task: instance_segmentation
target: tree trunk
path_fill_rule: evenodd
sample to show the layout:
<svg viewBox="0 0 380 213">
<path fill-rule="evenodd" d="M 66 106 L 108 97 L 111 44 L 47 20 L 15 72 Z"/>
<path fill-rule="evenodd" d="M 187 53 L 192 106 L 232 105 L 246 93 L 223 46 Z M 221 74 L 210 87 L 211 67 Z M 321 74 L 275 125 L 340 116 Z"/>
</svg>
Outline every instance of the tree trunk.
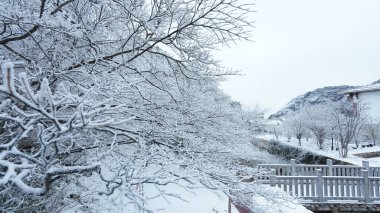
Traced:
<svg viewBox="0 0 380 213">
<path fill-rule="evenodd" d="M 322 149 L 323 148 L 322 144 L 323 146 L 324 139 L 322 138 L 318 138 L 318 143 L 319 149 Z"/>
<path fill-rule="evenodd" d="M 347 157 L 348 149 L 347 151 L 348 145 L 347 143 L 343 143 L 341 149 L 342 149 L 341 154 L 342 152 L 342 157 L 345 158 Z"/>
</svg>

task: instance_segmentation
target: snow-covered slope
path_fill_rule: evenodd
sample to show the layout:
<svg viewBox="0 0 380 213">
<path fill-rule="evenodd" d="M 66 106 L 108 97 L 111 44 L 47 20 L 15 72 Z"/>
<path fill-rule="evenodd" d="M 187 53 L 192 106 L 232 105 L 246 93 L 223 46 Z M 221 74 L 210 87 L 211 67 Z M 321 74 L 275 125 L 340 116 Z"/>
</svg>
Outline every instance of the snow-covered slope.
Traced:
<svg viewBox="0 0 380 213">
<path fill-rule="evenodd" d="M 343 92 L 349 89 L 357 88 L 354 86 L 343 85 L 341 86 L 332 86 L 321 88 L 316 89 L 312 91 L 310 91 L 291 100 L 285 107 L 281 109 L 277 112 L 269 116 L 269 119 L 279 119 L 289 114 L 289 113 L 297 111 L 305 107 L 321 104 L 325 104 L 331 102 L 337 102 L 343 100 L 344 96 Z M 380 79 L 370 84 L 371 85 L 378 84 L 380 83 Z"/>
<path fill-rule="evenodd" d="M 321 104 L 325 104 L 333 102 L 337 102 L 343 100 L 344 96 L 343 91 L 354 88 L 353 86 L 342 85 L 344 86 L 332 86 L 321 88 L 316 89 L 312 91 L 310 91 L 291 100 L 286 106 L 270 116 L 269 119 L 278 119 L 292 112 L 298 111 L 302 108 L 315 105 Z"/>
<path fill-rule="evenodd" d="M 378 80 L 373 82 L 371 85 L 378 84 L 380 84 L 380 79 Z"/>
</svg>

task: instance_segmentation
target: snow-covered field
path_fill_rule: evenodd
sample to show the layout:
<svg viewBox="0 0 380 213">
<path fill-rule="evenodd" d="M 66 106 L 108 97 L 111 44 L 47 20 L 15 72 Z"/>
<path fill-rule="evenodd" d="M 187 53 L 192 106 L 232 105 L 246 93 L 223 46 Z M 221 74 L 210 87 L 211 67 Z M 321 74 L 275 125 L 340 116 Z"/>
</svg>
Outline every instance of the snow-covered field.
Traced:
<svg viewBox="0 0 380 213">
<path fill-rule="evenodd" d="M 360 146 L 356 149 L 352 148 L 356 146 L 354 144 L 350 144 L 348 154 L 346 158 L 340 157 L 339 151 L 335 150 L 337 146 L 336 141 L 334 141 L 334 150 L 331 150 L 331 140 L 326 139 L 323 145 L 323 149 L 319 149 L 317 143 L 314 138 L 310 138 L 307 142 L 304 137 L 301 142 L 302 146 L 299 146 L 298 140 L 294 137 L 288 142 L 287 138 L 283 137 L 279 137 L 279 143 L 283 143 L 289 146 L 292 146 L 306 150 L 310 152 L 336 159 L 356 165 L 362 165 L 362 161 L 369 161 L 370 166 L 380 166 L 380 157 L 368 158 L 363 158 L 357 156 L 354 154 L 380 151 L 380 146 L 367 147 L 363 148 Z M 259 135 L 256 137 L 267 140 L 275 139 L 275 136 L 265 134 L 267 135 Z"/>
</svg>

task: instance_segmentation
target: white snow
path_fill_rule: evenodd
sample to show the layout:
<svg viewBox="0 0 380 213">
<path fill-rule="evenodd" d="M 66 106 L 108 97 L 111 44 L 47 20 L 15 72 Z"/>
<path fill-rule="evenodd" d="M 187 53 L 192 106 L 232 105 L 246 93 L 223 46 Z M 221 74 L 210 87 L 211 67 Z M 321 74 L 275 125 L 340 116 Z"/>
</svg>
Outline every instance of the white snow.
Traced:
<svg viewBox="0 0 380 213">
<path fill-rule="evenodd" d="M 228 212 L 228 197 L 223 192 L 211 190 L 204 188 L 198 188 L 191 192 L 185 190 L 177 185 L 172 184 L 162 188 L 164 188 L 167 192 L 174 192 L 181 196 L 184 200 L 172 197 L 167 197 L 166 199 L 159 197 L 148 202 L 147 206 L 155 212 L 176 213 L 180 212 L 183 213 L 199 213 L 220 212 L 218 213 Z M 255 188 L 260 188 L 259 191 L 265 191 L 265 193 L 258 193 L 253 196 L 252 203 L 255 212 L 276 213 L 280 212 L 284 213 L 305 212 L 311 212 L 301 205 L 292 197 L 279 188 L 277 187 L 271 187 L 267 185 L 262 185 Z M 151 185 L 143 188 L 147 195 L 154 195 L 160 192 L 153 186 Z M 232 204 L 232 212 L 237 212 L 237 211 Z M 272 197 L 266 196 L 272 193 Z"/>
<path fill-rule="evenodd" d="M 192 185 L 184 181 L 181 181 L 176 184 L 172 183 L 164 186 L 156 186 L 152 184 L 144 184 L 142 189 L 143 191 L 143 196 L 149 198 L 143 207 L 153 212 L 174 213 L 228 213 L 228 196 L 222 191 L 213 190 L 207 189 L 200 184 Z M 69 194 L 79 195 L 80 201 L 70 198 L 66 198 L 66 203 L 70 203 L 61 211 L 66 213 L 73 212 L 84 212 L 93 211 L 105 213 L 107 212 L 122 213 L 128 213 L 139 212 L 131 201 L 126 198 L 124 194 L 127 191 L 117 190 L 110 196 L 97 194 L 105 190 L 96 174 L 89 177 L 80 178 L 76 184 L 72 183 L 72 187 L 68 187 Z M 252 198 L 252 205 L 254 212 L 263 213 L 272 213 L 282 212 L 280 213 L 311 212 L 298 203 L 298 201 L 279 188 L 266 185 L 252 185 L 257 193 Z M 159 196 L 164 192 L 173 196 Z M 238 213 L 234 207 L 232 204 L 232 212 Z M 189 191 L 190 187 L 195 187 Z"/>
<path fill-rule="evenodd" d="M 267 213 L 301 213 L 312 212 L 303 206 L 299 204 L 299 202 L 295 200 L 283 190 L 277 187 L 271 187 L 267 185 L 263 185 L 265 186 L 262 186 L 266 191 L 272 193 L 277 196 L 271 197 L 269 198 L 265 196 L 261 196 L 258 194 L 252 198 L 255 206 L 256 206 L 258 211 L 261 211 Z M 275 204 L 274 205 L 273 200 L 275 200 Z"/>
<path fill-rule="evenodd" d="M 170 184 L 164 187 L 157 187 L 150 184 L 144 184 L 144 192 L 147 197 L 152 197 L 160 193 L 159 190 L 164 190 L 168 193 L 173 193 L 173 197 L 167 196 L 163 197 L 158 197 L 147 202 L 147 207 L 155 212 L 176 213 L 180 212 L 183 213 L 192 213 L 196 212 L 199 213 L 218 212 L 222 213 L 228 211 L 228 198 L 223 192 L 219 191 L 211 190 L 198 186 L 199 188 L 194 189 L 193 191 L 189 191 L 178 185 L 174 184 Z M 180 199 L 174 196 L 176 195 L 182 198 Z"/>
</svg>

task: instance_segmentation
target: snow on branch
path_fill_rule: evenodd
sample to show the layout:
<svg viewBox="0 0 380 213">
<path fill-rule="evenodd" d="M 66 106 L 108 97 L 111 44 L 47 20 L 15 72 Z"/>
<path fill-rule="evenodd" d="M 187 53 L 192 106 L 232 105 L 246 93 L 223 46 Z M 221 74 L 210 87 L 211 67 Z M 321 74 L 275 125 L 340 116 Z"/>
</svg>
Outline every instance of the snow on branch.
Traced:
<svg viewBox="0 0 380 213">
<path fill-rule="evenodd" d="M 76 150 L 76 146 L 86 147 L 94 145 L 86 143 L 84 134 L 92 134 L 91 131 L 97 131 L 96 128 L 105 128 L 109 126 L 122 124 L 134 119 L 134 117 L 126 118 L 120 118 L 113 116 L 116 110 L 123 110 L 123 106 L 115 103 L 112 107 L 104 104 L 100 105 L 90 99 L 69 93 L 62 84 L 56 88 L 54 93 L 46 78 L 41 79 L 39 88 L 34 87 L 30 84 L 26 73 L 15 74 L 14 63 L 6 62 L 1 65 L 2 71 L 2 79 L 0 87 L 0 93 L 4 98 L 0 103 L 0 155 L 0 188 L 16 187 L 21 191 L 28 194 L 41 195 L 47 193 L 56 179 L 62 176 L 92 172 L 101 169 L 98 163 L 85 162 L 65 161 L 71 154 L 71 150 Z"/>
<path fill-rule="evenodd" d="M 14 82 L 14 68 L 13 63 L 7 62 L 3 64 L 2 65 L 3 85 L 0 88 L 0 90 L 4 90 L 6 92 L 10 94 L 14 94 L 16 90 L 15 91 Z"/>
</svg>

